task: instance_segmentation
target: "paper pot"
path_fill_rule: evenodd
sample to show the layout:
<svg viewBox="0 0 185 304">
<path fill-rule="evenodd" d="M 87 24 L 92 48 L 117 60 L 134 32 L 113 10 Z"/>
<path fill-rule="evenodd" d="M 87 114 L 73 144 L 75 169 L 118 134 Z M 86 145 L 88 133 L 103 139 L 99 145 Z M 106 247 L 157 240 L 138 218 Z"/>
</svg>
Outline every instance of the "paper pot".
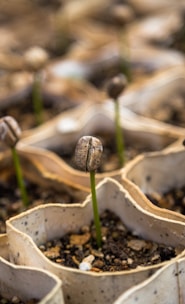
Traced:
<svg viewBox="0 0 185 304">
<path fill-rule="evenodd" d="M 158 269 L 168 262 L 164 262 L 153 266 L 143 267 L 128 271 L 96 273 L 83 271 L 58 265 L 48 260 L 38 248 L 37 245 L 42 244 L 48 240 L 60 237 L 68 232 L 72 231 L 77 232 L 81 226 L 89 224 L 93 218 L 91 196 L 89 195 L 83 204 L 65 205 L 54 204 L 50 205 L 40 206 L 19 215 L 7 221 L 7 232 L 10 252 L 13 261 L 17 264 L 32 266 L 48 270 L 55 274 L 62 279 L 65 303 L 81 304 L 90 303 L 112 303 L 124 291 L 147 278 Z M 184 223 L 165 219 L 152 214 L 140 208 L 127 191 L 116 181 L 106 177 L 97 187 L 97 197 L 99 204 L 99 213 L 108 208 L 120 217 L 123 222 L 133 233 L 141 236 L 146 239 L 172 246 L 185 246 L 184 229 Z M 182 250 L 178 257 L 185 254 Z"/>
<path fill-rule="evenodd" d="M 65 164 L 63 161 L 61 166 L 58 161 L 59 157 L 55 157 L 54 153 L 50 152 L 51 151 L 40 150 L 36 148 L 28 146 L 23 146 L 18 144 L 17 150 L 20 159 L 23 176 L 26 180 L 35 184 L 41 187 L 55 190 L 60 191 L 66 190 L 66 192 L 72 192 L 78 194 L 78 196 L 84 198 L 87 193 L 89 193 L 89 189 L 84 187 L 80 187 L 80 183 L 77 178 L 76 184 L 70 181 L 67 174 L 63 173 L 63 162 L 64 164 L 64 173 L 65 171 Z M 15 176 L 15 172 L 14 167 L 11 151 L 9 150 L 0 153 L 0 182 L 9 182 L 10 179 Z M 61 173 L 57 175 L 56 172 Z"/>
<path fill-rule="evenodd" d="M 15 295 L 24 301 L 26 301 L 33 298 L 37 299 L 39 304 L 60 304 L 64 303 L 62 289 L 62 283 L 60 279 L 56 276 L 52 274 L 45 270 L 39 269 L 32 267 L 21 266 L 15 265 L 9 262 L 9 251 L 7 239 L 7 235 L 1 235 L 0 238 L 0 295 L 6 298 L 11 300 Z"/>
<path fill-rule="evenodd" d="M 147 198 L 145 194 L 152 194 L 157 193 L 162 194 L 174 188 L 178 189 L 185 185 L 185 150 L 181 143 L 181 147 L 178 145 L 160 152 L 148 153 L 137 157 L 126 166 L 122 172 L 123 182 L 128 191 L 132 191 L 131 195 L 135 199 L 140 206 L 146 210 L 155 214 L 176 220 L 184 221 L 185 216 L 176 212 L 154 206 Z M 124 183 L 124 179 L 128 179 L 126 183 Z M 142 195 L 142 199 L 137 199 L 138 196 L 138 198 Z"/>
<path fill-rule="evenodd" d="M 84 135 L 91 135 L 105 133 L 114 135 L 114 106 L 112 101 L 108 100 L 104 103 L 94 104 L 87 104 L 74 109 L 58 116 L 48 122 L 26 134 L 17 146 L 22 159 L 26 162 L 25 167 L 27 167 L 27 163 L 34 158 L 34 164 L 35 170 L 44 174 L 50 180 L 54 179 L 54 185 L 56 185 L 56 179 L 71 185 L 77 188 L 83 189 L 89 191 L 89 179 L 87 174 L 73 168 L 65 162 L 63 158 L 58 156 L 57 153 L 65 155 L 66 152 L 74 156 L 74 152 L 75 146 L 79 138 Z M 124 135 L 125 145 L 131 147 L 145 151 L 153 151 L 160 150 L 175 142 L 179 137 L 181 133 L 174 131 L 172 127 L 167 128 L 163 128 L 156 126 L 149 127 L 148 121 L 125 108 L 121 109 L 121 124 Z M 97 182 L 108 176 L 118 179 L 120 178 L 120 170 L 110 170 L 112 171 L 101 173 L 97 173 Z M 26 170 L 28 174 L 34 170 Z"/>
<path fill-rule="evenodd" d="M 111 100 L 107 100 L 100 103 L 90 103 L 84 104 L 57 116 L 41 126 L 36 128 L 33 130 L 24 132 L 21 141 L 22 144 L 46 149 L 54 151 L 60 150 L 68 150 L 73 148 L 79 138 L 83 135 L 91 135 L 100 132 L 105 132 L 114 133 L 114 128 L 115 124 L 114 119 L 114 104 Z M 125 101 L 127 106 L 127 96 L 132 93 L 130 91 L 123 98 L 123 105 L 120 97 L 120 122 L 126 141 L 131 142 L 133 146 L 136 145 L 134 141 L 144 143 L 146 147 L 149 147 L 154 150 L 159 150 L 165 147 L 177 139 L 177 138 L 183 134 L 177 129 L 170 126 L 156 125 L 150 124 L 150 120 L 134 113 L 134 111 L 123 106 Z M 135 99 L 139 97 L 134 95 Z"/>
<path fill-rule="evenodd" d="M 122 104 L 132 111 L 137 114 L 145 117 L 149 119 L 151 124 L 157 124 L 164 127 L 164 125 L 170 125 L 169 118 L 174 115 L 179 116 L 179 112 L 183 112 L 183 100 L 185 92 L 184 85 L 185 75 L 184 68 L 184 64 L 180 65 L 182 66 L 177 67 L 169 68 L 163 71 L 158 72 L 149 78 L 148 77 L 142 82 L 136 83 L 130 86 L 127 92 L 127 94 L 120 97 L 120 103 Z M 184 135 L 184 128 L 177 123 L 176 126 L 174 125 L 175 130 L 181 132 L 182 135 Z"/>
<path fill-rule="evenodd" d="M 43 152 L 40 154 L 36 151 L 32 154 L 29 148 L 26 153 L 24 150 L 20 156 L 22 173 L 26 187 L 28 199 L 30 203 L 28 206 L 24 206 L 18 186 L 15 173 L 14 166 L 10 151 L 6 151 L 6 153 L 0 154 L 0 182 L 1 196 L 0 215 L 1 213 L 0 222 L 0 234 L 6 232 L 5 221 L 8 218 L 34 206 L 40 204 L 46 204 L 52 201 L 53 197 L 55 197 L 58 203 L 68 203 L 79 202 L 77 203 L 83 202 L 89 192 L 89 189 L 85 189 L 79 188 L 74 184 L 69 183 L 65 176 L 63 177 L 60 171 L 61 177 L 60 179 L 53 173 L 52 175 L 52 170 L 55 165 L 57 168 L 57 162 L 52 161 L 52 158 L 45 156 Z M 25 160 L 24 154 L 29 155 Z M 42 159 L 42 164 L 40 167 L 40 159 Z M 45 162 L 47 163 L 47 167 L 45 169 Z M 48 167 L 52 169 L 48 172 Z"/>
<path fill-rule="evenodd" d="M 185 259 L 183 258 L 176 261 L 168 264 L 160 269 L 148 279 L 125 292 L 113 304 L 135 304 L 133 303 L 142 304 L 149 304 L 147 303 L 153 304 L 158 303 L 163 304 L 161 303 L 168 304 L 181 304 L 185 302 L 184 282 L 185 278 L 184 271 L 185 263 Z"/>
</svg>

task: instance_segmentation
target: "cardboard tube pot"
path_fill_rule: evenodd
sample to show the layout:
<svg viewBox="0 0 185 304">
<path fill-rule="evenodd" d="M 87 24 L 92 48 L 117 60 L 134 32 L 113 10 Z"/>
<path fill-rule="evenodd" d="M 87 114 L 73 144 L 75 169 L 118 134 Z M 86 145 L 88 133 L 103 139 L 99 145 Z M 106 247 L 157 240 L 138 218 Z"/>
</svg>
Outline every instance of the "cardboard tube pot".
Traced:
<svg viewBox="0 0 185 304">
<path fill-rule="evenodd" d="M 148 118 L 148 123 L 155 125 L 156 124 L 161 127 L 172 127 L 170 122 L 170 117 L 173 117 L 173 112 L 177 117 L 180 116 L 184 109 L 184 105 L 183 101 L 185 92 L 184 84 L 185 76 L 184 68 L 184 64 L 182 64 L 178 67 L 173 67 L 159 72 L 148 78 L 148 77 L 141 83 L 131 85 L 127 92 L 126 96 L 124 95 L 120 98 L 120 102 L 129 109 L 142 117 Z M 183 119 L 181 115 L 181 125 L 177 123 L 172 128 L 178 132 L 182 132 L 181 133 L 183 137 L 184 131 L 184 127 L 182 127 Z"/>
<path fill-rule="evenodd" d="M 165 262 L 151 266 L 143 267 L 128 271 L 95 273 L 62 266 L 48 260 L 38 248 L 39 245 L 49 240 L 60 237 L 71 231 L 76 232 L 84 225 L 88 225 L 93 219 L 91 196 L 89 195 L 83 204 L 65 205 L 52 204 L 38 207 L 14 217 L 7 221 L 7 232 L 9 243 L 10 254 L 13 261 L 17 264 L 32 266 L 47 269 L 62 279 L 65 303 L 81 304 L 90 303 L 113 303 L 118 297 L 124 291 L 147 278 L 158 269 L 168 262 Z M 99 203 L 99 213 L 101 214 L 105 209 L 109 209 L 119 216 L 122 221 L 130 231 L 146 239 L 172 246 L 180 246 L 184 248 L 185 244 L 184 233 L 184 223 L 166 219 L 152 214 L 143 209 L 135 202 L 127 191 L 116 181 L 106 177 L 97 187 L 97 199 Z M 184 255 L 183 249 L 177 257 Z"/>
<path fill-rule="evenodd" d="M 76 198 L 76 194 L 83 200 L 87 193 L 89 193 L 89 189 L 84 187 L 80 187 L 80 182 L 76 183 L 70 182 L 70 178 L 65 174 L 64 175 L 60 174 L 60 176 L 55 173 L 63 169 L 63 166 L 59 164 L 59 163 L 55 157 L 54 153 L 42 149 L 38 149 L 33 147 L 18 144 L 17 151 L 19 155 L 23 176 L 28 181 L 38 185 L 39 186 L 47 189 L 48 188 L 59 191 L 59 192 L 64 190 L 68 193 L 72 191 Z M 0 154 L 0 182 L 8 182 L 15 174 L 14 170 L 13 161 L 10 149 Z"/>
<path fill-rule="evenodd" d="M 146 194 L 151 194 L 158 193 L 161 195 L 168 191 L 172 189 L 179 189 L 185 185 L 185 151 L 184 147 L 178 145 L 165 150 L 159 152 L 149 153 L 137 157 L 126 166 L 122 172 L 122 178 L 123 183 L 127 189 L 132 195 L 133 199 L 137 199 L 138 197 L 142 197 L 142 199 L 138 199 L 137 202 L 140 207 L 152 213 L 157 215 L 175 220 L 184 222 L 185 216 L 177 212 L 166 209 L 160 208 L 151 203 L 149 199 L 147 199 Z M 125 178 L 128 181 L 124 182 Z"/>
<path fill-rule="evenodd" d="M 34 168 L 39 172 L 43 172 L 48 179 L 54 179 L 54 185 L 57 179 L 75 186 L 75 187 L 89 191 L 90 188 L 88 175 L 81 171 L 75 169 L 65 162 L 63 158 L 56 154 L 59 152 L 61 154 L 67 151 L 73 155 L 76 144 L 79 138 L 83 135 L 92 135 L 105 133 L 114 136 L 114 106 L 112 101 L 107 101 L 103 104 L 89 104 L 81 106 L 58 116 L 48 122 L 26 134 L 22 138 L 17 147 L 20 157 L 25 160 L 25 168 L 30 160 L 34 159 Z M 150 126 L 147 119 L 142 118 L 125 108 L 121 108 L 120 118 L 121 120 L 121 127 L 123 132 L 126 151 L 128 146 L 138 148 L 144 151 L 153 151 L 160 150 L 177 141 L 182 133 L 176 131 L 171 127 L 167 128 L 163 128 L 156 126 Z M 97 173 L 96 178 L 97 182 L 108 176 L 120 180 L 121 174 L 120 169 L 107 172 Z M 28 174 L 34 170 L 25 170 Z"/>
<path fill-rule="evenodd" d="M 21 266 L 15 265 L 9 262 L 9 252 L 7 236 L 6 234 L 0 236 L 0 295 L 10 300 L 15 296 L 19 298 L 24 301 L 27 301 L 31 299 L 37 299 L 39 304 L 60 304 L 64 303 L 63 296 L 62 287 L 62 283 L 60 279 L 56 276 L 49 272 L 45 270 L 39 269 L 32 267 Z"/>
<path fill-rule="evenodd" d="M 182 258 L 174 262 L 168 264 L 160 269 L 148 279 L 125 292 L 113 304 L 131 304 L 135 303 L 142 304 L 149 304 L 147 303 L 153 304 L 157 303 L 180 304 L 185 302 L 184 282 L 185 278 L 184 272 L 183 270 L 185 266 L 185 259 Z"/>
</svg>

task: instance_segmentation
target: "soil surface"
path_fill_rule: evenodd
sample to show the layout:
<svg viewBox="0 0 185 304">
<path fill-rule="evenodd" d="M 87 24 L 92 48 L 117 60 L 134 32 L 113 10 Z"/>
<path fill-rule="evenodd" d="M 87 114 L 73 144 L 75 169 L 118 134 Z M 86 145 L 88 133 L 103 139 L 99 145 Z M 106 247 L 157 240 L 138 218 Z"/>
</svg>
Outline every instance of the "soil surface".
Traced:
<svg viewBox="0 0 185 304">
<path fill-rule="evenodd" d="M 126 228 L 117 215 L 107 209 L 101 215 L 102 239 L 102 245 L 101 249 L 98 249 L 95 237 L 95 228 L 93 223 L 88 226 L 82 227 L 79 233 L 70 233 L 59 239 L 53 240 L 39 246 L 44 255 L 52 261 L 64 266 L 76 268 L 78 269 L 83 264 L 81 264 L 84 259 L 90 260 L 91 267 L 90 271 L 98 272 L 102 272 L 106 271 L 110 272 L 135 269 L 140 266 L 147 266 L 157 264 L 169 260 L 179 254 L 180 249 L 160 244 L 147 240 L 145 240 L 133 234 Z"/>
<path fill-rule="evenodd" d="M 8 299 L 0 295 L 0 304 L 35 304 L 39 303 L 39 300 L 33 299 L 28 300 L 26 301 L 22 301 L 19 297 L 15 296 L 11 299 Z"/>
<path fill-rule="evenodd" d="M 168 191 L 161 195 L 159 193 L 147 194 L 146 195 L 149 200 L 155 205 L 159 207 L 168 209 L 182 214 L 185 215 L 185 186 L 177 190 L 176 188 L 175 188 Z"/>
</svg>

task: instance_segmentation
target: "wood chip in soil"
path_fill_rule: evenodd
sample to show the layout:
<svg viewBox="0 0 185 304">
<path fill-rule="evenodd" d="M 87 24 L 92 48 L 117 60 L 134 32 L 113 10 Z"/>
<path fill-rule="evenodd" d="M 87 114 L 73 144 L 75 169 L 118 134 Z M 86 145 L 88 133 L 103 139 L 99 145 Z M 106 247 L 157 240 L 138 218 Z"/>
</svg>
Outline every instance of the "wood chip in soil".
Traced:
<svg viewBox="0 0 185 304">
<path fill-rule="evenodd" d="M 109 210 L 105 210 L 101 215 L 102 235 L 102 245 L 101 250 L 97 248 L 95 237 L 95 228 L 92 222 L 90 226 L 83 226 L 79 232 L 80 233 L 70 233 L 61 237 L 60 239 L 50 240 L 44 244 L 40 244 L 39 248 L 46 257 L 52 261 L 61 265 L 78 269 L 80 264 L 84 259 L 89 258 L 92 262 L 92 267 L 90 271 L 99 272 L 103 272 L 108 271 L 108 272 L 128 270 L 134 269 L 141 266 L 149 266 L 170 260 L 180 253 L 181 249 L 179 248 L 175 248 L 147 240 L 141 238 L 132 234 L 124 225 L 121 221 L 119 217 Z"/>
</svg>

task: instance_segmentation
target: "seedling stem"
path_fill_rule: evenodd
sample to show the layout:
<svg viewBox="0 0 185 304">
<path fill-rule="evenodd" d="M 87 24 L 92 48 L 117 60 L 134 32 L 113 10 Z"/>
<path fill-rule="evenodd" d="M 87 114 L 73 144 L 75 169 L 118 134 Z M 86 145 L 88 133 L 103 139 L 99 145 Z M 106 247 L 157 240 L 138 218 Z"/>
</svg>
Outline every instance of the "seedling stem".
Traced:
<svg viewBox="0 0 185 304">
<path fill-rule="evenodd" d="M 36 121 L 37 125 L 39 125 L 43 123 L 43 107 L 41 91 L 41 82 L 40 75 L 37 71 L 34 75 L 33 90 L 32 96 L 33 100 L 33 104 L 35 116 Z"/>
<path fill-rule="evenodd" d="M 120 166 L 121 168 L 124 164 L 124 144 L 122 130 L 120 124 L 120 115 L 119 102 L 116 98 L 115 103 L 115 119 L 116 137 L 116 142 L 117 150 L 119 161 Z"/>
<path fill-rule="evenodd" d="M 93 206 L 94 220 L 96 232 L 96 237 L 97 245 L 100 249 L 102 241 L 101 230 L 100 218 L 99 217 L 98 207 L 96 194 L 95 175 L 95 171 L 90 171 L 90 180 L 91 186 L 92 202 Z"/>
<path fill-rule="evenodd" d="M 19 157 L 18 155 L 15 147 L 13 147 L 11 148 L 13 160 L 15 168 L 15 170 L 17 181 L 21 194 L 22 199 L 24 206 L 24 207 L 28 207 L 29 203 L 29 202 L 26 190 L 24 183 L 23 176 L 22 177 L 22 172 L 20 164 Z"/>
</svg>

